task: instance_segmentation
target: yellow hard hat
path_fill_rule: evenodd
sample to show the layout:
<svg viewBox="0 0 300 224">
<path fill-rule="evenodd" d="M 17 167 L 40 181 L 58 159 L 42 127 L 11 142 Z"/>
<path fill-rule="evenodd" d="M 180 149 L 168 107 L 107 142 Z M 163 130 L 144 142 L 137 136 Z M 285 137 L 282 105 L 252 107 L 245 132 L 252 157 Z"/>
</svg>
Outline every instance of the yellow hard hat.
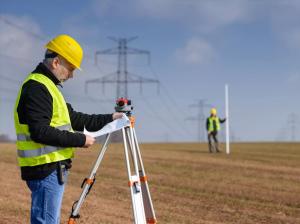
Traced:
<svg viewBox="0 0 300 224">
<path fill-rule="evenodd" d="M 71 64 L 75 66 L 77 68 L 81 70 L 80 66 L 82 61 L 83 55 L 83 51 L 81 47 L 78 42 L 68 35 L 63 34 L 57 36 L 50 41 L 45 45 L 45 48 L 54 52 L 55 52 L 64 58 Z"/>
<path fill-rule="evenodd" d="M 213 107 L 210 111 L 210 112 L 212 115 L 216 115 L 217 114 L 217 110 L 214 108 Z"/>
</svg>

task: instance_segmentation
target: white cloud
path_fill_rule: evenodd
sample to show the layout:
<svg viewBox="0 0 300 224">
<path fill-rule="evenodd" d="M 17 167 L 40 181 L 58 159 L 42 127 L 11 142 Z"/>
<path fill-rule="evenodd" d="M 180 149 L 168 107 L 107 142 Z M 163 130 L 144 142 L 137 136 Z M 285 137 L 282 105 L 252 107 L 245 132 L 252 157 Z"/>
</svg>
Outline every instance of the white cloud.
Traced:
<svg viewBox="0 0 300 224">
<path fill-rule="evenodd" d="M 117 1 L 99 0 L 93 0 L 90 6 L 90 10 L 96 17 L 103 18 L 104 15 L 108 15 L 113 12 L 112 16 L 119 17 L 133 18 L 140 17 L 144 18 L 147 17 L 156 20 L 172 21 L 190 28 L 193 29 L 206 32 L 214 30 L 220 27 L 236 23 L 247 21 L 253 16 L 253 5 L 247 0 L 189 0 L 185 1 L 179 0 L 125 0 L 121 3 Z"/>
<path fill-rule="evenodd" d="M 189 40 L 188 40 L 184 47 L 180 49 L 177 50 L 175 54 L 178 61 L 182 61 L 188 64 L 205 64 L 211 62 L 215 56 L 215 51 L 211 45 L 206 41 L 202 39 L 198 38 L 193 38 Z"/>
<path fill-rule="evenodd" d="M 150 1 L 146 0 L 136 0 L 135 7 L 136 7 L 136 11 L 139 15 L 146 16 L 159 19 L 162 18 L 171 20 L 185 24 L 198 30 L 207 32 L 208 31 L 215 30 L 216 28 L 228 25 L 235 23 L 243 22 L 249 20 L 253 11 L 253 5 L 249 4 L 249 1 L 245 0 L 229 0 L 225 1 L 219 0 L 201 0 L 203 1 L 195 0 L 184 1 L 178 0 L 154 0 Z"/>
<path fill-rule="evenodd" d="M 204 21 L 211 26 L 215 27 L 233 24 L 233 23 L 237 23 L 245 21 L 248 19 L 251 8 L 247 1 L 243 0 L 232 0 L 228 1 L 200 1 L 197 6 L 196 8 L 197 12 L 197 14 L 201 16 Z"/>
<path fill-rule="evenodd" d="M 40 56 L 41 49 L 45 43 L 37 38 L 42 37 L 40 29 L 37 23 L 32 20 L 28 17 L 19 17 L 8 15 L 0 15 L 0 34 L 1 32 L 0 39 L 0 43 L 1 53 L 18 58 L 29 59 L 35 59 Z"/>
<path fill-rule="evenodd" d="M 89 4 L 87 8 L 88 12 L 97 18 L 98 18 L 102 21 L 105 17 L 110 16 L 112 20 L 119 17 L 130 17 L 134 15 L 135 15 L 135 8 L 136 0 L 124 0 L 120 1 L 102 0 L 92 0 L 90 4 Z"/>
<path fill-rule="evenodd" d="M 41 57 L 44 53 L 44 47 L 45 41 L 40 40 L 43 36 L 37 23 L 28 17 L 24 16 L 20 17 L 16 16 L 0 14 L 0 50 L 1 48 L 0 57 L 0 72 L 1 76 L 9 77 L 20 82 L 24 79 L 28 73 L 32 71 L 38 62 L 42 59 Z M 7 87 L 11 88 L 12 85 L 14 85 L 12 90 L 18 86 L 16 85 L 21 83 L 13 83 L 6 80 L 1 80 L 2 87 Z"/>
<path fill-rule="evenodd" d="M 184 1 L 180 0 L 123 0 L 123 2 L 106 0 L 92 0 L 84 15 L 92 15 L 98 18 L 103 24 L 103 19 L 110 15 L 113 21 L 115 17 L 130 19 L 148 18 L 154 20 L 167 22 L 169 21 L 194 31 L 202 33 L 208 33 L 218 31 L 223 28 L 232 25 L 244 23 L 250 23 L 254 21 L 271 24 L 273 29 L 274 34 L 289 46 L 300 48 L 300 27 L 298 22 L 300 13 L 300 1 L 296 0 L 281 0 L 263 1 L 241 0 L 188 0 Z M 84 32 L 94 35 L 99 27 L 88 27 Z"/>
<path fill-rule="evenodd" d="M 41 58 L 44 51 L 43 48 L 44 42 L 39 40 L 35 35 L 42 36 L 38 24 L 28 17 L 24 16 L 16 16 L 0 14 L 0 50 L 1 48 L 0 57 L 0 80 L 1 98 L 0 96 L 1 104 L 1 113 L 4 117 L 1 121 L 1 127 L 0 132 L 3 132 L 15 139 L 13 123 L 13 112 L 14 101 L 21 83 L 28 73 L 32 71 Z M 4 105 L 2 101 L 3 99 L 7 99 Z"/>
</svg>

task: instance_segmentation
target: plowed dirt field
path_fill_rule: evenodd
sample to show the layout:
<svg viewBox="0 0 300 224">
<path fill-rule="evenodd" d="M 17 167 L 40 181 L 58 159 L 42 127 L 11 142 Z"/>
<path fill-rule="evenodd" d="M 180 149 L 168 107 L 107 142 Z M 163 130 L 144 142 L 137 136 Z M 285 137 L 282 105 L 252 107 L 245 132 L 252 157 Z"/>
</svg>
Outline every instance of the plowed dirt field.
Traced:
<svg viewBox="0 0 300 224">
<path fill-rule="evenodd" d="M 199 224 L 300 224 L 300 144 L 284 143 L 254 143 L 232 144 L 232 154 L 228 155 L 224 153 L 214 154 L 208 154 L 206 144 L 177 143 L 179 144 L 140 144 L 141 150 L 158 223 Z M 98 171 L 95 184 L 86 199 L 80 211 L 81 217 L 77 223 L 96 224 L 116 224 L 133 223 L 130 194 L 122 144 L 111 144 Z M 30 205 L 30 193 L 25 183 L 20 178 L 20 172 L 16 162 L 16 152 L 14 144 L 0 144 L 0 181 L 1 185 L 0 198 L 0 224 L 29 223 Z M 80 186 L 84 178 L 88 176 L 101 147 L 96 145 L 89 149 L 78 149 L 74 158 L 63 201 L 61 223 L 67 223 L 73 202 L 80 196 L 81 190 Z"/>
</svg>

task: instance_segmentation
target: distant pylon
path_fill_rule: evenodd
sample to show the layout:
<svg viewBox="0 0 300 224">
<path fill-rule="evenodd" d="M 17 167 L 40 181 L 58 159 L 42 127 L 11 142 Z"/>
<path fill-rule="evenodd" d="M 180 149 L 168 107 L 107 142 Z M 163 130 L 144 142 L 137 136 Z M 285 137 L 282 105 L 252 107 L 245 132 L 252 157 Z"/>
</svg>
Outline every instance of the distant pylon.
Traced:
<svg viewBox="0 0 300 224">
<path fill-rule="evenodd" d="M 85 84 L 85 89 L 86 93 L 88 84 L 93 83 L 102 83 L 103 85 L 107 83 L 117 83 L 117 89 L 116 98 L 120 98 L 123 97 L 128 98 L 128 83 L 135 83 L 140 84 L 140 89 L 142 92 L 142 83 L 155 83 L 159 84 L 159 81 L 154 79 L 147 79 L 137 75 L 132 74 L 127 71 L 127 54 L 144 54 L 148 55 L 148 64 L 150 61 L 150 52 L 145 50 L 141 50 L 128 47 L 127 44 L 129 42 L 136 39 L 138 37 L 124 38 L 120 38 L 110 37 L 108 38 L 118 43 L 118 47 L 99 51 L 95 52 L 95 62 L 97 65 L 97 55 L 103 54 L 104 55 L 118 55 L 118 64 L 117 71 L 113 73 L 100 78 L 88 80 Z"/>
<path fill-rule="evenodd" d="M 198 134 L 198 141 L 201 142 L 205 141 L 206 140 L 205 135 L 205 122 L 206 118 L 204 112 L 204 108 L 207 107 L 211 107 L 211 105 L 204 102 L 207 100 L 203 99 L 201 99 L 195 104 L 189 106 L 192 107 L 197 107 L 198 109 L 198 113 L 196 117 L 190 117 L 186 118 L 186 120 L 190 120 L 197 121 L 198 127 L 197 126 Z"/>
</svg>

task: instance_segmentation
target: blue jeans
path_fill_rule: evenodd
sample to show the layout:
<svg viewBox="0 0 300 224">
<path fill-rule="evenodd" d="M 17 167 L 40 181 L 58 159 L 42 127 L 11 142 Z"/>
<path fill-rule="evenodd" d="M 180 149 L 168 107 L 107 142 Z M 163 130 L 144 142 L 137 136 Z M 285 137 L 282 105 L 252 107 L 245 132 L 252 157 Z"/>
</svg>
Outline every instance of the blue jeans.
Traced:
<svg viewBox="0 0 300 224">
<path fill-rule="evenodd" d="M 31 200 L 32 198 L 31 205 L 31 224 L 60 224 L 60 213 L 65 184 L 59 185 L 57 172 L 56 170 L 50 174 L 50 175 L 43 179 L 38 180 L 26 181 L 27 185 L 31 191 Z M 65 182 L 68 175 L 68 171 L 64 169 L 64 176 Z"/>
</svg>

